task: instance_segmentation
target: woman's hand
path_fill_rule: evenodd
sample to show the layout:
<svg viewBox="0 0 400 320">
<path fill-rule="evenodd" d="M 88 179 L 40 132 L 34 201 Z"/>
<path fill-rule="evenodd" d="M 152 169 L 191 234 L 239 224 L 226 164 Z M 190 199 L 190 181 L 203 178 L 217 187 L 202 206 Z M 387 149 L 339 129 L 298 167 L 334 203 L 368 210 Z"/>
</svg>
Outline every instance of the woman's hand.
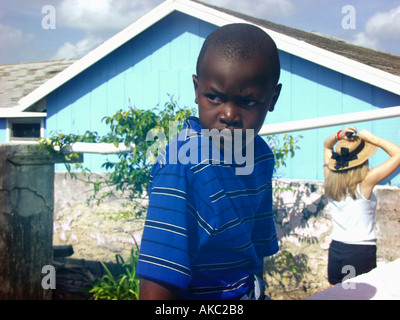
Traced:
<svg viewBox="0 0 400 320">
<path fill-rule="evenodd" d="M 369 131 L 365 129 L 362 129 L 358 134 L 359 137 L 361 138 L 365 141 L 373 144 L 378 145 L 379 139 L 379 138 L 374 135 Z"/>
<path fill-rule="evenodd" d="M 346 128 L 340 132 L 339 137 L 341 141 L 343 139 L 347 140 L 351 140 L 353 135 L 353 134 L 357 134 L 357 129 L 354 127 L 348 127 Z"/>
</svg>

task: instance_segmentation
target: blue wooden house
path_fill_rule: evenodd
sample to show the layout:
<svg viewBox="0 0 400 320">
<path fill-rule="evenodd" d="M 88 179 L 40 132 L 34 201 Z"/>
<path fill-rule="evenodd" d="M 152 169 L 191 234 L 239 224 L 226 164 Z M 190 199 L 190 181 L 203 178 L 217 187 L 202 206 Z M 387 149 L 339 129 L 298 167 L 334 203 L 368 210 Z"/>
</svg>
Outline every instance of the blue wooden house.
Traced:
<svg viewBox="0 0 400 320">
<path fill-rule="evenodd" d="M 326 136 L 336 132 L 354 117 L 355 122 L 361 121 L 358 116 L 372 111 L 374 116 L 369 120 L 354 124 L 359 128 L 365 128 L 400 145 L 400 57 L 352 45 L 336 39 L 283 26 L 196 1 L 182 0 L 167 0 L 131 25 L 41 85 L 16 103 L 0 109 L 0 141 L 13 140 L 13 125 L 22 123 L 38 135 L 46 136 L 52 131 L 60 131 L 64 133 L 84 133 L 87 129 L 105 134 L 107 127 L 100 119 L 132 104 L 139 108 L 152 108 L 158 104 L 162 105 L 169 100 L 168 95 L 173 95 L 181 107 L 194 105 L 194 93 L 191 75 L 195 73 L 196 60 L 202 44 L 207 35 L 218 27 L 229 23 L 244 22 L 258 25 L 271 35 L 278 46 L 282 69 L 280 82 L 284 85 L 274 112 L 268 115 L 265 125 L 266 133 L 269 125 L 275 125 L 285 131 L 289 124 L 298 121 L 305 123 L 319 123 L 322 118 L 339 116 L 339 122 L 322 127 L 316 126 L 307 129 L 291 130 L 293 135 L 301 134 L 303 138 L 299 143 L 300 149 L 286 167 L 277 172 L 280 177 L 291 179 L 323 180 L 322 151 L 323 142 Z M 98 172 L 105 156 L 95 155 L 85 155 L 85 163 Z M 381 150 L 373 157 L 372 166 L 386 158 L 386 154 Z M 392 175 L 391 184 L 400 185 L 400 171 Z M 377 116 L 386 112 L 390 114 L 385 120 Z M 63 166 L 58 166 L 57 170 L 63 170 Z"/>
</svg>

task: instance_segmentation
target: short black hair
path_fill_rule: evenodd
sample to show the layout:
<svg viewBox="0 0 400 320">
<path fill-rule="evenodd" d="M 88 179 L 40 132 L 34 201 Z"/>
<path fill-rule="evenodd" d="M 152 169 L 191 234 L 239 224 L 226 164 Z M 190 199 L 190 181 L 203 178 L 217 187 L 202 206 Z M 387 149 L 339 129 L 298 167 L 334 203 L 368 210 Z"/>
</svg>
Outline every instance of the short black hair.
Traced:
<svg viewBox="0 0 400 320">
<path fill-rule="evenodd" d="M 273 76 L 273 79 L 277 85 L 280 74 L 280 65 L 278 51 L 275 43 L 271 37 L 259 27 L 249 24 L 243 23 L 227 24 L 219 28 L 214 31 L 208 36 L 204 42 L 197 61 L 196 72 L 199 77 L 202 64 L 207 53 L 211 51 L 221 57 L 230 61 L 245 60 L 262 57 L 267 61 Z"/>
</svg>

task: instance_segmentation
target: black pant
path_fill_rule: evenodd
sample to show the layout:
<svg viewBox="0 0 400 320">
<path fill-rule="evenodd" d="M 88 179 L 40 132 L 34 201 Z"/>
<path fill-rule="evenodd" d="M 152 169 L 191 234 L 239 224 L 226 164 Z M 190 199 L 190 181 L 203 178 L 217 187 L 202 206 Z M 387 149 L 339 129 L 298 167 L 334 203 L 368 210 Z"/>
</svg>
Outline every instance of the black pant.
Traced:
<svg viewBox="0 0 400 320">
<path fill-rule="evenodd" d="M 376 245 L 363 245 L 347 244 L 333 240 L 330 245 L 328 257 L 328 279 L 329 283 L 334 285 L 342 282 L 345 277 L 346 279 L 368 272 L 376 267 Z"/>
</svg>

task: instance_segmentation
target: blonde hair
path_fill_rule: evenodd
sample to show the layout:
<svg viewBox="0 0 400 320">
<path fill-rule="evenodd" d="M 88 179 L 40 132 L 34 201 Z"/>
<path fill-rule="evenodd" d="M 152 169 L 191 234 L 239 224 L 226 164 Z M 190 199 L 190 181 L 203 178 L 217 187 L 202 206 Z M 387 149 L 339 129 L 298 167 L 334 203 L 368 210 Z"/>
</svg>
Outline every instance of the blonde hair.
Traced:
<svg viewBox="0 0 400 320">
<path fill-rule="evenodd" d="M 351 168 L 347 170 L 339 171 L 330 171 L 328 176 L 325 181 L 324 186 L 324 192 L 326 197 L 334 200 L 339 201 L 343 200 L 349 195 L 354 199 L 356 199 L 356 189 L 358 184 L 364 180 L 369 170 L 369 164 L 367 160 L 364 164 Z"/>
</svg>

